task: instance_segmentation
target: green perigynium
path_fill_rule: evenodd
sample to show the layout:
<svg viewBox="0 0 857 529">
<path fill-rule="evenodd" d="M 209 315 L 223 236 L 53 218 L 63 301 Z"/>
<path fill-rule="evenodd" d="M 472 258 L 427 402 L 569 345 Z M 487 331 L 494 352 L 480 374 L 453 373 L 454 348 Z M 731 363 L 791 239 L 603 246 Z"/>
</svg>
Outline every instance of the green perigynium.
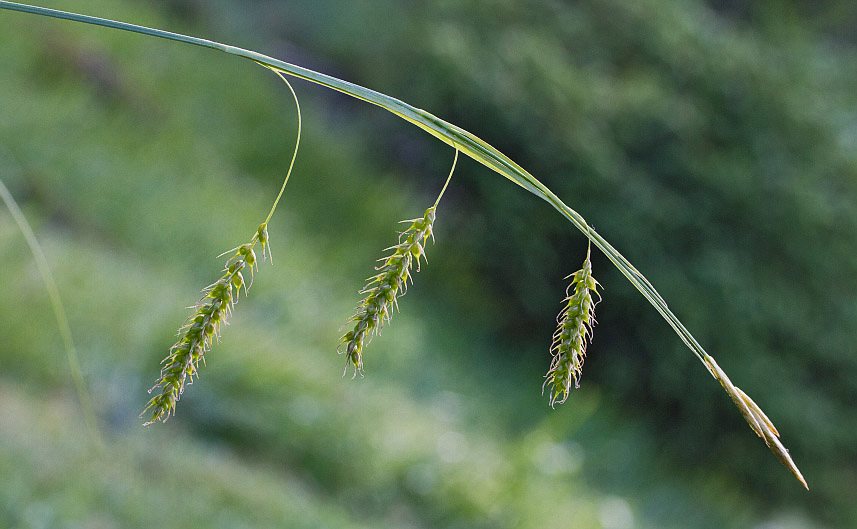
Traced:
<svg viewBox="0 0 857 529">
<path fill-rule="evenodd" d="M 171 348 L 163 363 L 158 381 L 148 392 L 159 391 L 157 395 L 150 399 L 141 416 L 151 410 L 152 415 L 146 426 L 159 420 L 166 421 L 175 410 L 176 405 L 186 386 L 193 382 L 193 377 L 198 374 L 198 365 L 219 337 L 221 325 L 225 323 L 230 311 L 236 303 L 242 287 L 246 293 L 252 284 L 254 271 L 257 266 L 257 259 L 254 248 L 257 243 L 261 246 L 263 261 L 270 252 L 266 223 L 262 223 L 250 242 L 231 250 L 235 252 L 226 262 L 222 277 L 204 290 L 204 295 L 194 306 L 194 312 L 179 330 L 179 339 Z M 247 271 L 251 272 L 249 282 L 243 276 Z"/>
<path fill-rule="evenodd" d="M 593 324 L 595 324 L 594 308 L 597 303 L 591 294 L 598 296 L 597 290 L 598 282 L 593 278 L 589 249 L 581 269 L 566 278 L 571 277 L 572 281 L 566 291 L 565 306 L 557 317 L 558 327 L 553 336 L 553 340 L 550 350 L 553 357 L 549 371 L 546 375 L 543 389 L 548 388 L 551 406 L 565 402 L 570 392 L 572 380 L 575 388 L 579 387 L 579 382 L 586 353 L 587 342 L 591 341 Z"/>
</svg>

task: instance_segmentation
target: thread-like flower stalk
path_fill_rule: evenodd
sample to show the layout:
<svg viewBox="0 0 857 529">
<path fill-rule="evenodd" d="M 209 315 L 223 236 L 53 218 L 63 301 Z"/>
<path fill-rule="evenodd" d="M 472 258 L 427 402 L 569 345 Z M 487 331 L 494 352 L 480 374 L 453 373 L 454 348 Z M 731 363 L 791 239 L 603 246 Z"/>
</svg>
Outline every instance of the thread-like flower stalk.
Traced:
<svg viewBox="0 0 857 529">
<path fill-rule="evenodd" d="M 415 263 L 419 272 L 421 258 L 425 260 L 425 248 L 429 237 L 434 238 L 432 229 L 436 216 L 436 209 L 450 181 L 457 162 L 459 151 L 456 149 L 454 161 L 448 177 L 434 204 L 426 210 L 423 217 L 400 222 L 411 224 L 404 232 L 400 232 L 398 244 L 386 249 L 392 252 L 386 258 L 378 259 L 384 263 L 374 268 L 377 274 L 367 279 L 368 282 L 359 293 L 365 295 L 354 315 L 344 325 L 354 324 L 353 328 L 341 337 L 337 351 L 346 355 L 345 375 L 350 365 L 354 370 L 353 379 L 358 373 L 363 374 L 363 349 L 375 335 L 380 334 L 383 325 L 391 320 L 394 306 L 398 310 L 398 298 L 406 293 L 408 280 L 412 280 L 411 271 Z"/>
<path fill-rule="evenodd" d="M 573 279 L 566 291 L 565 306 L 557 318 L 558 327 L 553 336 L 553 341 L 551 346 L 552 362 L 543 384 L 543 393 L 546 386 L 549 388 L 550 403 L 552 407 L 557 403 L 564 403 L 569 395 L 573 379 L 574 387 L 578 388 L 586 353 L 587 342 L 591 342 L 593 327 L 595 323 L 594 308 L 598 301 L 593 300 L 593 293 L 600 298 L 597 291 L 599 284 L 593 277 L 589 250 L 581 269 L 569 276 Z"/>
<path fill-rule="evenodd" d="M 225 253 L 235 252 L 225 263 L 223 274 L 216 282 L 204 289 L 204 295 L 194 306 L 194 312 L 179 330 L 179 338 L 163 361 L 159 380 L 148 392 L 159 391 L 147 404 L 140 416 L 151 410 L 152 415 L 146 426 L 159 420 L 166 421 L 175 410 L 176 404 L 187 385 L 192 384 L 194 376 L 198 376 L 198 364 L 219 338 L 221 325 L 225 324 L 230 311 L 237 301 L 242 287 L 246 293 L 252 284 L 254 272 L 257 267 L 257 258 L 254 249 L 257 243 L 261 246 L 263 261 L 270 252 L 266 222 L 260 226 L 250 242 Z M 249 282 L 243 276 L 247 271 L 251 272 Z"/>
</svg>

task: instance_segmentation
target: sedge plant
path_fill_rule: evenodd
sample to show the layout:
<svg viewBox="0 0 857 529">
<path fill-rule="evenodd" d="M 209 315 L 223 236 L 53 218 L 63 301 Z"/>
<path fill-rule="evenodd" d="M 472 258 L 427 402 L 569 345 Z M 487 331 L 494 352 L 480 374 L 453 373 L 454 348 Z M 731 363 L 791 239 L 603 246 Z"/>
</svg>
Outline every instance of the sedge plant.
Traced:
<svg viewBox="0 0 857 529">
<path fill-rule="evenodd" d="M 617 250 L 580 215 L 526 170 L 491 145 L 469 132 L 430 113 L 387 95 L 331 76 L 249 50 L 200 38 L 107 19 L 0 0 L 0 8 L 113 28 L 217 50 L 252 61 L 273 71 L 285 81 L 288 76 L 311 82 L 385 109 L 428 133 L 464 154 L 545 201 L 584 235 L 625 277 L 648 301 L 725 390 L 752 429 L 806 489 L 807 484 L 788 452 L 779 440 L 779 434 L 771 421 L 752 399 L 732 383 L 725 373 L 669 308 L 652 284 Z M 226 263 L 222 277 L 204 291 L 204 296 L 193 306 L 194 312 L 180 329 L 179 339 L 171 349 L 154 390 L 159 390 L 145 409 L 152 413 L 149 423 L 169 417 L 186 385 L 196 376 L 199 362 L 217 339 L 220 329 L 237 299 L 239 289 L 249 288 L 257 262 L 254 248 L 258 243 L 263 255 L 270 254 L 267 226 L 291 173 L 291 166 L 267 219 L 259 226 L 249 242 L 237 247 Z M 390 319 L 398 297 L 405 292 L 413 264 L 421 259 L 435 219 L 436 202 L 421 218 L 414 219 L 379 267 L 362 292 L 365 297 L 348 323 L 354 327 L 340 339 L 340 350 L 356 374 L 362 373 L 364 348 Z M 572 384 L 578 386 L 587 343 L 591 337 L 598 283 L 594 279 L 588 251 L 582 268 L 573 274 L 551 347 L 552 361 L 543 388 L 548 390 L 551 406 L 567 399 Z"/>
</svg>

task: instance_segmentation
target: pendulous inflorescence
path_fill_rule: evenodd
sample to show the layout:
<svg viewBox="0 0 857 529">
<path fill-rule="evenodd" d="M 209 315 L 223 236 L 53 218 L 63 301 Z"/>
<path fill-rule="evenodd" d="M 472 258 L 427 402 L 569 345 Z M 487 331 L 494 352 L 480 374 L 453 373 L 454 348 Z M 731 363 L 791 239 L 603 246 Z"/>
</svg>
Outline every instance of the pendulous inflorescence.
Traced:
<svg viewBox="0 0 857 529">
<path fill-rule="evenodd" d="M 594 308 L 598 301 L 593 300 L 593 293 L 600 298 L 597 291 L 599 284 L 593 277 L 589 250 L 580 270 L 570 275 L 572 281 L 566 291 L 565 306 L 557 318 L 558 327 L 553 336 L 553 340 L 550 350 L 553 358 L 543 386 L 543 392 L 547 386 L 549 393 L 551 406 L 565 402 L 570 392 L 573 379 L 574 388 L 578 388 L 586 353 L 587 342 L 591 341 L 593 327 L 595 323 Z"/>
<path fill-rule="evenodd" d="M 165 422 L 175 410 L 176 404 L 187 385 L 192 384 L 194 376 L 198 376 L 198 365 L 219 337 L 221 325 L 225 324 L 230 311 L 237 301 L 242 287 L 246 294 L 252 283 L 257 260 L 254 248 L 258 243 L 262 249 L 262 260 L 271 255 L 266 222 L 260 226 L 250 242 L 225 253 L 235 252 L 226 262 L 222 276 L 214 283 L 204 289 L 204 295 L 194 306 L 194 312 L 179 329 L 179 338 L 163 361 L 159 379 L 149 392 L 159 391 L 148 402 L 141 416 L 151 410 L 152 415 L 146 426 L 160 420 Z M 249 282 L 244 278 L 248 270 L 250 274 Z"/>
<path fill-rule="evenodd" d="M 426 210 L 423 217 L 400 222 L 411 223 L 407 229 L 399 234 L 398 244 L 386 249 L 392 252 L 386 258 L 378 259 L 384 263 L 374 268 L 377 274 L 367 279 L 368 282 L 359 293 L 366 296 L 356 308 L 356 312 L 344 325 L 354 324 L 354 328 L 342 336 L 337 349 L 339 353 L 346 355 L 345 374 L 349 366 L 353 367 L 354 373 L 353 377 L 363 373 L 363 349 L 375 335 L 380 334 L 383 325 L 391 320 L 393 309 L 398 307 L 398 297 L 406 293 L 414 263 L 419 271 L 420 259 L 425 259 L 425 248 L 430 236 L 434 240 L 432 228 L 436 217 L 436 210 L 453 174 L 460 151 L 456 150 L 454 160 L 448 177 L 434 204 Z"/>
<path fill-rule="evenodd" d="M 433 237 L 432 228 L 436 214 L 436 205 L 427 209 L 423 217 L 404 221 L 412 224 L 404 231 L 399 234 L 399 243 L 387 249 L 393 252 L 383 260 L 383 265 L 376 267 L 377 274 L 369 279 L 365 287 L 359 292 L 366 295 L 346 325 L 354 322 L 354 328 L 341 337 L 339 351 L 347 356 L 346 373 L 350 364 L 354 369 L 354 376 L 363 371 L 362 350 L 373 336 L 379 334 L 383 325 L 391 320 L 393 308 L 398 308 L 398 297 L 405 294 L 411 276 L 410 272 L 416 262 L 418 272 L 421 258 L 425 259 L 425 246 L 429 237 Z"/>
<path fill-rule="evenodd" d="M 268 225 L 282 197 L 292 172 L 300 144 L 302 125 L 300 105 L 294 89 L 281 72 L 264 65 L 269 68 L 285 82 L 294 99 L 297 116 L 297 134 L 292 158 L 281 187 L 266 218 L 259 226 L 249 242 L 223 253 L 219 257 L 234 252 L 225 264 L 222 276 L 214 283 L 203 290 L 204 296 L 193 306 L 194 312 L 179 329 L 179 338 L 162 362 L 162 368 L 157 382 L 148 392 L 159 392 L 150 399 L 140 416 L 144 415 L 151 410 L 152 415 L 146 426 L 159 420 L 165 422 L 175 411 L 176 404 L 187 385 L 192 384 L 194 375 L 198 375 L 198 364 L 220 336 L 221 325 L 226 323 L 227 317 L 237 301 L 242 287 L 246 295 L 251 285 L 258 262 L 254 249 L 258 243 L 262 250 L 262 261 L 268 258 L 274 263 L 269 242 Z M 250 276 L 249 284 L 245 276 L 249 270 Z"/>
</svg>

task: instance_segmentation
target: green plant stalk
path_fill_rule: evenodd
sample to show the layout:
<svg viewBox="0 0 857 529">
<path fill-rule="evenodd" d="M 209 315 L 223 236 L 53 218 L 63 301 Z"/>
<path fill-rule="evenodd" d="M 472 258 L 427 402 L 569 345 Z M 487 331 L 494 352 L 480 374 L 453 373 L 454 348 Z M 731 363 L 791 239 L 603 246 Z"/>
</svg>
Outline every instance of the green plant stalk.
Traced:
<svg viewBox="0 0 857 529">
<path fill-rule="evenodd" d="M 549 189 L 523 168 L 496 149 L 473 134 L 430 113 L 387 95 L 328 75 L 292 64 L 249 50 L 209 40 L 112 20 L 0 0 L 0 8 L 124 30 L 213 49 L 251 60 L 265 67 L 321 85 L 383 108 L 420 128 L 479 162 L 547 202 L 586 236 L 619 270 L 649 302 L 673 329 L 679 337 L 706 367 L 711 375 L 722 384 L 721 371 L 713 369 L 714 360 L 673 313 L 654 287 L 635 267 L 602 236 L 589 226 L 581 215 L 567 205 Z M 806 486 L 801 476 L 795 475 Z"/>
<path fill-rule="evenodd" d="M 82 373 L 71 330 L 61 297 L 46 257 L 29 223 L 12 195 L 0 179 L 0 196 L 10 212 L 28 245 L 46 290 L 48 294 L 66 354 L 66 356 L 86 426 L 92 440 L 97 447 L 102 448 L 103 444 L 102 438 L 86 385 Z"/>
</svg>

